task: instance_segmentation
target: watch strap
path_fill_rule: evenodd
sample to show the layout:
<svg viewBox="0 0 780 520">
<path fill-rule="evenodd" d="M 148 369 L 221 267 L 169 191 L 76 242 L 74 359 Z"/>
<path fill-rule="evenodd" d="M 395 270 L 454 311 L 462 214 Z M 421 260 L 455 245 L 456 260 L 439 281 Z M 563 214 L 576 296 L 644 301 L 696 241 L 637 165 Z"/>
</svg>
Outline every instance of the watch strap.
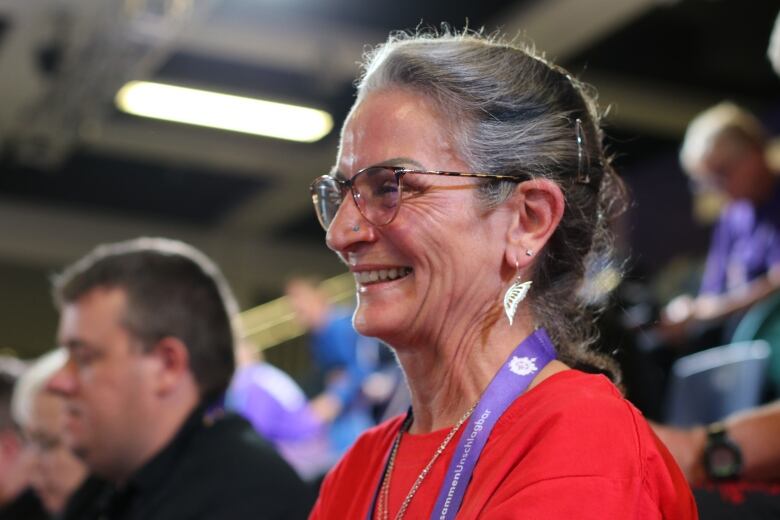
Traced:
<svg viewBox="0 0 780 520">
<path fill-rule="evenodd" d="M 716 481 L 734 480 L 739 478 L 742 467 L 742 455 L 738 445 L 729 438 L 725 424 L 721 421 L 710 424 L 707 428 L 707 442 L 704 453 L 704 467 L 709 478 Z"/>
</svg>

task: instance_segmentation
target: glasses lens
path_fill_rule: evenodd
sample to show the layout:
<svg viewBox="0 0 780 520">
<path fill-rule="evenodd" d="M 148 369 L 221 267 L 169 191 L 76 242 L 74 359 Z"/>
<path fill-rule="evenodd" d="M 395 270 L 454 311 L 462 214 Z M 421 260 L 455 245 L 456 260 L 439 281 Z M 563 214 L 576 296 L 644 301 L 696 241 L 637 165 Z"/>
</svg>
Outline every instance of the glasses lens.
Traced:
<svg viewBox="0 0 780 520">
<path fill-rule="evenodd" d="M 322 176 L 315 180 L 312 184 L 310 188 L 313 204 L 318 218 L 323 228 L 327 231 L 343 200 L 343 197 L 340 186 L 336 180 L 329 176 Z"/>
<path fill-rule="evenodd" d="M 353 178 L 353 188 L 355 192 L 355 197 L 358 207 L 367 220 L 376 225 L 383 225 L 392 221 L 398 210 L 400 199 L 400 189 L 397 177 L 393 169 L 381 167 L 372 167 L 362 171 Z"/>
</svg>

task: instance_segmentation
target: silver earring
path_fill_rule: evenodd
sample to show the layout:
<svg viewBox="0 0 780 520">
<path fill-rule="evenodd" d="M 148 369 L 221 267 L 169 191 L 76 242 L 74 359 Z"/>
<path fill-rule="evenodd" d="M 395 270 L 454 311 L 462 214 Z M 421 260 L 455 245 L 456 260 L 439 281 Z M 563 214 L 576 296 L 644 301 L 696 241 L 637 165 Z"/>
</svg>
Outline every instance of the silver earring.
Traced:
<svg viewBox="0 0 780 520">
<path fill-rule="evenodd" d="M 354 232 L 358 232 L 360 229 L 360 228 L 359 224 L 355 224 L 352 228 L 353 233 Z"/>
<path fill-rule="evenodd" d="M 534 253 L 532 249 L 527 249 L 525 253 L 527 257 L 533 256 Z"/>
<path fill-rule="evenodd" d="M 522 282 L 519 273 L 519 267 L 516 261 L 516 267 L 518 274 L 513 284 L 509 287 L 504 296 L 504 307 L 510 326 L 513 324 L 513 320 L 520 302 L 524 300 L 533 282 L 531 281 Z"/>
</svg>

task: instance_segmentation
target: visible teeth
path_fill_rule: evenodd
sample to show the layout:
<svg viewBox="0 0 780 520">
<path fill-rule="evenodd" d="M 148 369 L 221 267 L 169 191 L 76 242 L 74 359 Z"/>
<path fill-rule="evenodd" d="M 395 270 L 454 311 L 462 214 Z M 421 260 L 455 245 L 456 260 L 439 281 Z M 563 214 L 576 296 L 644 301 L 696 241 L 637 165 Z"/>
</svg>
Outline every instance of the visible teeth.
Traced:
<svg viewBox="0 0 780 520">
<path fill-rule="evenodd" d="M 358 283 L 365 284 L 371 283 L 379 281 L 392 280 L 408 275 L 412 271 L 411 268 L 405 267 L 397 268 L 367 271 L 362 271 L 354 274 Z"/>
</svg>

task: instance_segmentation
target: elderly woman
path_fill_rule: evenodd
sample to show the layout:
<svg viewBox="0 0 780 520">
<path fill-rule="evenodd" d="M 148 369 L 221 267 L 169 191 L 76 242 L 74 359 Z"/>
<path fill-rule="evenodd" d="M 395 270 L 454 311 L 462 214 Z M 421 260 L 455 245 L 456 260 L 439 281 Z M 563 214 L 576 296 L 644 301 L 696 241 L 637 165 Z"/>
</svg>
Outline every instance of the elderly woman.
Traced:
<svg viewBox="0 0 780 520">
<path fill-rule="evenodd" d="M 353 323 L 360 334 L 377 337 L 393 346 L 411 391 L 412 411 L 365 433 L 325 480 L 311 518 L 619 518 L 696 518 L 695 507 L 681 472 L 638 413 L 607 378 L 570 368 L 609 369 L 610 363 L 588 350 L 590 318 L 578 296 L 591 259 L 603 259 L 608 244 L 605 222 L 622 190 L 602 148 L 595 107 L 581 84 L 564 71 L 513 45 L 465 35 L 395 36 L 368 57 L 355 104 L 343 128 L 337 168 L 312 182 L 313 203 L 327 235 L 327 243 L 353 271 L 359 294 Z"/>
</svg>

